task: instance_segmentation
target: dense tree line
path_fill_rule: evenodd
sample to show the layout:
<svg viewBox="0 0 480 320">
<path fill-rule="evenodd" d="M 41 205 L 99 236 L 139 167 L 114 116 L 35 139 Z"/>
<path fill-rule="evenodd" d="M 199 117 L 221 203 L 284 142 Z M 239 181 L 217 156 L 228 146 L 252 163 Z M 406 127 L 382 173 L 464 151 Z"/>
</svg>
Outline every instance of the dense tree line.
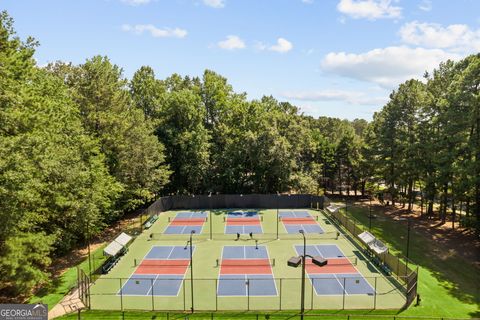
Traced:
<svg viewBox="0 0 480 320">
<path fill-rule="evenodd" d="M 431 74 L 425 74 L 425 82 L 410 80 L 402 84 L 391 95 L 389 101 L 380 112 L 376 113 L 373 121 L 368 127 L 365 139 L 366 148 L 364 155 L 366 161 L 372 164 L 369 175 L 377 182 L 384 183 L 394 203 L 400 199 L 411 208 L 418 194 L 421 199 L 421 204 L 426 206 L 425 214 L 429 216 L 434 215 L 434 205 L 439 204 L 438 213 L 441 219 L 445 223 L 448 211 L 453 219 L 460 208 L 468 215 L 476 216 L 478 232 L 480 217 L 480 54 L 467 57 L 457 63 L 450 61 L 443 63 Z"/>
<path fill-rule="evenodd" d="M 0 18 L 0 289 L 15 294 L 23 294 L 48 280 L 47 268 L 54 257 L 84 243 L 88 234 L 96 235 L 125 213 L 146 205 L 160 195 L 215 193 L 273 193 L 277 192 L 363 194 L 369 191 L 384 189 L 390 193 L 393 201 L 407 200 L 410 208 L 420 189 L 429 213 L 433 214 L 435 201 L 441 204 L 440 215 L 444 218 L 449 207 L 454 212 L 460 202 L 478 217 L 480 204 L 479 127 L 480 118 L 478 89 L 480 56 L 471 56 L 457 63 L 445 62 L 422 82 L 410 79 L 393 92 L 390 100 L 371 123 L 361 119 L 350 121 L 324 117 L 315 118 L 303 115 L 295 106 L 267 96 L 249 101 L 244 93 L 236 93 L 226 78 L 207 69 L 200 78 L 176 75 L 159 80 L 150 66 L 141 67 L 129 81 L 122 75 L 122 69 L 105 57 L 96 56 L 79 65 L 60 62 L 38 67 L 33 57 L 37 43 L 31 38 L 23 41 L 16 36 L 11 18 L 4 11 Z"/>
</svg>

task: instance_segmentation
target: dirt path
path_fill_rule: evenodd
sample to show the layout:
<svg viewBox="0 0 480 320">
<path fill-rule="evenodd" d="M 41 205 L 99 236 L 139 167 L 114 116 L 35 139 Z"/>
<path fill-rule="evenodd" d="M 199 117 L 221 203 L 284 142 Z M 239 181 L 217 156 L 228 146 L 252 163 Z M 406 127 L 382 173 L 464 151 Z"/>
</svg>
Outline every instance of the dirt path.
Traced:
<svg viewBox="0 0 480 320">
<path fill-rule="evenodd" d="M 475 235 L 473 231 L 460 227 L 457 221 L 452 229 L 452 222 L 448 221 L 443 225 L 439 219 L 428 219 L 424 216 L 421 216 L 421 211 L 420 206 L 415 205 L 411 212 L 400 206 L 386 206 L 381 204 L 377 201 L 372 201 L 372 205 L 375 213 L 396 220 L 400 218 L 408 218 L 412 219 L 415 230 L 422 233 L 433 241 L 437 242 L 442 249 L 439 253 L 441 257 L 446 258 L 454 253 L 458 254 L 478 268 L 480 268 L 480 241 Z M 367 207 L 370 205 L 368 200 L 354 202 L 357 205 Z"/>
<path fill-rule="evenodd" d="M 92 252 L 103 245 L 111 241 L 122 232 L 126 230 L 138 222 L 138 212 L 134 212 L 127 215 L 113 225 L 105 229 L 99 236 L 92 239 L 90 246 L 91 253 Z M 83 247 L 74 249 L 65 256 L 57 258 L 53 261 L 49 270 L 53 277 L 57 277 L 60 276 L 70 268 L 80 263 L 88 257 L 88 247 Z"/>
</svg>

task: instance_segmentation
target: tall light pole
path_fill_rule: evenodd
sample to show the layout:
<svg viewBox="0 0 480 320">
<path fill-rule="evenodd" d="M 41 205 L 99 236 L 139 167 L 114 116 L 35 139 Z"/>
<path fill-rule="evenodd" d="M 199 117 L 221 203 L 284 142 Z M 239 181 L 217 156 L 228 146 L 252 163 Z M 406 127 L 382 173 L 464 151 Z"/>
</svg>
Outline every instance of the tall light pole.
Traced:
<svg viewBox="0 0 480 320">
<path fill-rule="evenodd" d="M 277 212 L 276 219 L 276 237 L 278 241 L 279 239 L 279 204 L 280 194 L 277 190 L 277 210 L 276 214 Z"/>
<path fill-rule="evenodd" d="M 406 265 L 408 266 L 409 255 L 410 237 L 411 223 L 411 219 L 409 218 L 407 218 L 407 241 L 406 258 L 407 258 Z"/>
<path fill-rule="evenodd" d="M 406 265 L 408 268 L 409 256 L 410 239 L 411 229 L 411 218 L 409 217 L 407 218 L 402 218 L 398 220 L 406 220 L 407 222 L 407 235 L 406 252 Z"/>
<path fill-rule="evenodd" d="M 370 191 L 369 196 L 369 231 L 371 231 L 372 223 L 372 195 Z"/>
<path fill-rule="evenodd" d="M 320 267 L 327 265 L 328 261 L 319 255 L 314 257 L 306 254 L 306 238 L 303 230 L 299 230 L 299 232 L 303 237 L 303 255 L 297 257 L 293 257 L 288 260 L 287 265 L 291 267 L 297 267 L 301 264 L 302 265 L 301 292 L 301 308 L 300 312 L 301 320 L 305 319 L 304 318 L 305 304 L 305 280 L 306 258 L 308 257 L 312 259 L 312 263 Z M 313 287 L 313 282 L 312 285 Z"/>
<path fill-rule="evenodd" d="M 209 200 L 210 212 L 210 223 L 209 221 L 210 227 L 210 240 L 212 240 L 212 205 L 211 200 L 212 192 L 210 192 L 208 196 Z"/>
<path fill-rule="evenodd" d="M 186 251 L 186 249 L 189 245 L 190 251 L 190 269 L 191 287 L 191 311 L 193 314 L 194 310 L 194 290 L 193 271 L 193 252 L 192 237 L 194 233 L 195 235 L 195 230 L 191 230 L 190 237 L 188 241 L 187 240 L 187 244 L 184 248 Z"/>
</svg>

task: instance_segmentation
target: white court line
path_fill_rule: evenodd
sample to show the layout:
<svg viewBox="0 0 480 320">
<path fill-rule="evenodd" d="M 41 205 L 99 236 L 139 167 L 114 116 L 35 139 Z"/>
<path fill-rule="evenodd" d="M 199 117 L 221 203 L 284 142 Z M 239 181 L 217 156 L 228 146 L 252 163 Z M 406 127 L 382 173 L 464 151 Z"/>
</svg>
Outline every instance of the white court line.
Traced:
<svg viewBox="0 0 480 320">
<path fill-rule="evenodd" d="M 351 265 L 359 276 L 359 277 L 365 281 L 365 282 L 370 288 L 374 293 L 375 291 L 374 289 L 363 275 L 357 268 L 357 267 L 352 264 Z M 336 246 L 339 251 L 340 251 L 343 256 L 343 257 L 348 259 L 345 255 L 345 254 L 336 244 L 332 244 L 330 245 Z M 354 273 L 348 273 L 351 274 L 356 274 Z M 316 245 L 319 246 L 323 246 L 321 245 Z M 346 272 L 345 274 L 347 274 Z"/>
<path fill-rule="evenodd" d="M 170 251 L 168 255 L 168 256 L 164 259 L 169 260 L 169 258 L 173 251 L 175 247 L 176 246 L 171 246 L 172 249 Z M 161 258 L 155 258 L 158 259 L 163 259 Z"/>
<path fill-rule="evenodd" d="M 150 288 L 147 293 L 146 296 L 148 296 L 152 290 L 154 285 L 155 285 L 155 281 L 157 280 L 158 276 L 158 274 L 157 274 L 155 279 L 152 281 L 150 281 Z"/>
<path fill-rule="evenodd" d="M 340 285 L 342 289 L 345 293 L 347 295 L 349 295 L 347 290 L 346 289 L 340 281 L 336 275 L 337 274 L 333 274 L 335 278 Z M 344 276 L 343 279 L 345 279 L 344 281 L 346 281 L 346 278 Z"/>
</svg>

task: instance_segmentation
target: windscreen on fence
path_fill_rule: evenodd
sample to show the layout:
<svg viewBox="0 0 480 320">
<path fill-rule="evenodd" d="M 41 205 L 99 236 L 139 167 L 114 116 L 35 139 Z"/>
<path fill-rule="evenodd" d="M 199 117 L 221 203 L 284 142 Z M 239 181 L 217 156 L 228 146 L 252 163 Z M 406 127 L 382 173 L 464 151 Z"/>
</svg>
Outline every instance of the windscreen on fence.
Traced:
<svg viewBox="0 0 480 320">
<path fill-rule="evenodd" d="M 250 194 L 246 195 L 230 194 L 220 194 L 218 195 L 182 195 L 168 196 L 160 198 L 150 205 L 147 210 L 150 215 L 159 213 L 165 211 L 179 209 L 214 209 L 237 208 L 284 208 L 308 208 L 313 207 L 323 208 L 324 196 L 315 196 L 307 194 L 294 194 L 290 195 L 280 194 Z"/>
</svg>

